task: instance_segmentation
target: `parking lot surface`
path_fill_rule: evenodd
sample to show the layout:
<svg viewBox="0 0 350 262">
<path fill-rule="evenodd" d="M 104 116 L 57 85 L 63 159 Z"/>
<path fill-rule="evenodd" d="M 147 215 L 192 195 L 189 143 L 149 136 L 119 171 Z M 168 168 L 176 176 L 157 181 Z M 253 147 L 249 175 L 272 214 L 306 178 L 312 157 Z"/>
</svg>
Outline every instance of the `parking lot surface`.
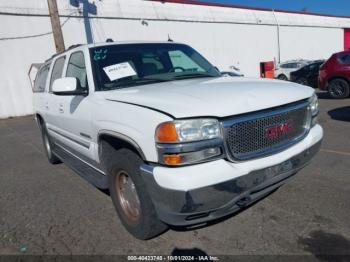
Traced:
<svg viewBox="0 0 350 262">
<path fill-rule="evenodd" d="M 331 100 L 323 93 L 319 93 L 321 110 L 320 121 L 324 128 L 325 134 L 322 148 L 311 164 L 301 171 L 293 180 L 265 199 L 244 211 L 212 225 L 190 230 L 173 228 L 157 238 L 147 241 L 141 241 L 134 238 L 126 232 L 118 218 L 108 194 L 95 188 L 64 165 L 49 165 L 42 148 L 41 136 L 32 116 L 4 120 L 0 120 L 0 254 L 62 254 L 66 255 L 75 254 L 124 254 L 170 255 L 185 250 L 209 255 L 240 254 L 281 255 L 306 254 L 323 261 L 321 254 L 335 254 L 350 255 L 350 100 Z"/>
</svg>

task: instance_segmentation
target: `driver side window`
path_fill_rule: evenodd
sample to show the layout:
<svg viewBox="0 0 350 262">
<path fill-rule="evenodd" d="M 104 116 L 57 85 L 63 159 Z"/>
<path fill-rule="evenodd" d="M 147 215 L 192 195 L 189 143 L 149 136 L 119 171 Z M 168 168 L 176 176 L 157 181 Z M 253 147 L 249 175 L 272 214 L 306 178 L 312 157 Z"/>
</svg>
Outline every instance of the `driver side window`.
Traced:
<svg viewBox="0 0 350 262">
<path fill-rule="evenodd" d="M 85 63 L 84 56 L 83 52 L 79 51 L 78 52 L 72 53 L 69 60 L 66 73 L 66 77 L 75 77 L 78 81 L 79 85 L 82 90 L 86 90 L 88 89 L 88 85 L 86 68 Z"/>
</svg>

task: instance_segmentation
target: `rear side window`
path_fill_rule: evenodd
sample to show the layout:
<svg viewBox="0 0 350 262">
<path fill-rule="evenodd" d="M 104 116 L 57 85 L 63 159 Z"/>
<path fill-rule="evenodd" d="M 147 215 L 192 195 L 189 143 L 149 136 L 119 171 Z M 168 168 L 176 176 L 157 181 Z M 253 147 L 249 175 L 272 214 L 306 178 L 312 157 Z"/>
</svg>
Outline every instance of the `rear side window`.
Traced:
<svg viewBox="0 0 350 262">
<path fill-rule="evenodd" d="M 38 72 L 35 79 L 34 83 L 33 92 L 44 92 L 45 90 L 46 81 L 47 79 L 50 67 L 50 64 L 45 64 L 47 65 L 42 66 Z"/>
<path fill-rule="evenodd" d="M 282 64 L 280 67 L 284 69 L 287 69 L 292 67 L 290 65 L 292 64 Z"/>
<path fill-rule="evenodd" d="M 76 52 L 71 55 L 68 64 L 66 74 L 67 77 L 75 77 L 79 82 L 81 88 L 84 89 L 88 89 L 87 75 L 85 63 L 84 56 L 83 52 L 78 51 L 80 52 Z"/>
<path fill-rule="evenodd" d="M 340 56 L 338 59 L 341 64 L 350 64 L 350 54 L 347 54 Z"/>
<path fill-rule="evenodd" d="M 55 80 L 61 78 L 62 76 L 63 67 L 65 62 L 65 56 L 64 56 L 62 57 L 61 57 L 56 60 L 52 70 L 51 78 L 50 83 L 50 92 L 52 89 L 52 85 Z"/>
</svg>

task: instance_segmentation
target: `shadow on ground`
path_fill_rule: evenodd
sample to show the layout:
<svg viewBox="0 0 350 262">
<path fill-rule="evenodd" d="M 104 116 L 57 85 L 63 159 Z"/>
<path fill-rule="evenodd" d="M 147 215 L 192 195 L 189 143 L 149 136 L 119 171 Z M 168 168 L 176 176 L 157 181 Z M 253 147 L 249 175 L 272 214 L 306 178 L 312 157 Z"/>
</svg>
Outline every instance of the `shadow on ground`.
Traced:
<svg viewBox="0 0 350 262">
<path fill-rule="evenodd" d="M 346 107 L 342 107 L 338 108 L 328 111 L 328 114 L 332 119 L 340 121 L 345 121 L 350 122 L 350 106 L 344 106 Z"/>
<path fill-rule="evenodd" d="M 304 250 L 309 252 L 313 254 L 314 256 L 322 261 L 348 262 L 350 261 L 350 241 L 341 235 L 329 233 L 325 232 L 321 230 L 317 230 L 311 232 L 307 237 L 303 238 L 299 237 L 298 243 L 302 246 Z"/>
<path fill-rule="evenodd" d="M 207 253 L 202 250 L 198 248 L 186 249 L 174 248 L 174 249 L 171 254 L 173 256 L 182 257 L 183 259 L 187 259 L 184 257 L 197 257 L 198 260 L 198 257 L 206 257 L 206 261 L 211 261 L 213 260 L 209 260 L 209 257 Z"/>
</svg>

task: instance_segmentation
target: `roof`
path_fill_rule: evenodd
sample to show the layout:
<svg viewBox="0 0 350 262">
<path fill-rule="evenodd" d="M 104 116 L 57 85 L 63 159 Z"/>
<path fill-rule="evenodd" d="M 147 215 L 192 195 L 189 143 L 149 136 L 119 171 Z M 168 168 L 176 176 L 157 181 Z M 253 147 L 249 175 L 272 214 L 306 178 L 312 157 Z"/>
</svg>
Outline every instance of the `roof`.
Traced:
<svg viewBox="0 0 350 262">
<path fill-rule="evenodd" d="M 57 56 L 58 56 L 72 50 L 79 48 L 92 48 L 102 46 L 107 46 L 133 44 L 183 44 L 183 43 L 168 41 L 145 41 L 142 40 L 138 41 L 125 41 L 105 42 L 100 42 L 88 44 L 79 44 L 73 45 L 69 47 L 65 50 L 59 53 L 57 53 L 53 54 L 50 58 L 45 61 L 45 63 L 50 61 Z"/>
<path fill-rule="evenodd" d="M 276 12 L 292 14 L 295 14 L 310 15 L 327 17 L 344 18 L 350 18 L 350 16 L 343 16 L 327 14 L 315 13 L 311 12 L 299 11 L 294 11 L 277 9 L 267 8 L 253 7 L 238 5 L 232 4 L 216 3 L 199 1 L 187 0 L 149 0 L 147 1 L 159 2 L 168 3 L 187 4 L 192 5 L 209 6 L 216 7 L 233 8 L 250 10 L 261 11 L 268 11 L 272 12 L 272 11 Z"/>
<path fill-rule="evenodd" d="M 138 41 L 123 41 L 105 42 L 101 42 L 89 44 L 87 44 L 85 45 L 89 48 L 103 46 L 117 45 L 128 44 L 183 44 L 181 43 L 169 41 L 148 41 L 140 40 Z M 82 46 L 84 46 L 83 44 Z"/>
</svg>

